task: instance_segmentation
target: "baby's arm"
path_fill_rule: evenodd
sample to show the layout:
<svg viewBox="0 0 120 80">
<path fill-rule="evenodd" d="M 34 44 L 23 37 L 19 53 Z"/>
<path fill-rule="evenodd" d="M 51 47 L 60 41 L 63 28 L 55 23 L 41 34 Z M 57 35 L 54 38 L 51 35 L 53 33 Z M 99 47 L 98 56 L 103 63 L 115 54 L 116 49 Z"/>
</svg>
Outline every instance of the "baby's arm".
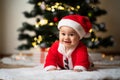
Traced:
<svg viewBox="0 0 120 80">
<path fill-rule="evenodd" d="M 56 58 L 57 60 L 56 54 L 57 50 L 56 52 L 56 45 L 54 43 L 49 50 L 47 55 L 46 58 L 44 66 L 44 70 L 49 71 L 58 69 L 57 68 L 56 61 L 57 61 Z"/>
<path fill-rule="evenodd" d="M 78 72 L 82 72 L 84 70 L 80 69 L 75 69 L 72 71 Z"/>
</svg>

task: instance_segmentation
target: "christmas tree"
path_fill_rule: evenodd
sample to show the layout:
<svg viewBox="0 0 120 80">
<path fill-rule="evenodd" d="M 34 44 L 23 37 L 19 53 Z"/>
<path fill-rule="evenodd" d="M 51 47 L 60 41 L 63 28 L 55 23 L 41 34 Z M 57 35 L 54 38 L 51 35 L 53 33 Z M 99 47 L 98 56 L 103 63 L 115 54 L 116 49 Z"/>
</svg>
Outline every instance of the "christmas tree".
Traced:
<svg viewBox="0 0 120 80">
<path fill-rule="evenodd" d="M 79 14 L 88 17 L 92 23 L 92 29 L 90 30 L 91 36 L 88 38 L 84 38 L 80 41 L 83 41 L 87 47 L 91 49 L 98 48 L 101 46 L 104 47 L 112 46 L 114 42 L 112 36 L 108 36 L 104 38 L 101 36 L 96 36 L 96 32 L 103 32 L 107 31 L 106 28 L 105 23 L 101 22 L 102 23 L 97 23 L 97 17 L 107 14 L 107 11 L 98 7 L 97 5 L 100 4 L 99 0 L 68 0 L 70 1 L 64 0 L 29 0 L 28 3 L 34 6 L 32 10 L 29 12 L 27 11 L 23 12 L 24 16 L 27 18 L 35 18 L 36 23 L 35 24 L 31 24 L 26 22 L 23 22 L 22 27 L 17 30 L 20 32 L 19 35 L 18 40 L 23 41 L 24 41 L 25 39 L 26 43 L 22 43 L 22 44 L 18 46 L 18 50 L 28 50 L 33 47 L 50 47 L 54 41 L 58 40 L 58 32 L 57 25 L 59 20 L 64 16 L 71 14 Z M 31 35 L 28 33 L 25 32 L 28 31 L 35 33 Z"/>
</svg>

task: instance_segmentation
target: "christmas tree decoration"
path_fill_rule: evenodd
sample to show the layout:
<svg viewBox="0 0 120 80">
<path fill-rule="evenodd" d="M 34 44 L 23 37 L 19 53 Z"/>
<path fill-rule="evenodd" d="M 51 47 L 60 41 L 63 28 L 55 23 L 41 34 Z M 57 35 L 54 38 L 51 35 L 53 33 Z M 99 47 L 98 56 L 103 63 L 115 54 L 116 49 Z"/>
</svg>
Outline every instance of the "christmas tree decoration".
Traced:
<svg viewBox="0 0 120 80">
<path fill-rule="evenodd" d="M 58 18 L 56 17 L 54 17 L 53 21 L 56 22 L 58 22 Z"/>
<path fill-rule="evenodd" d="M 104 22 L 98 23 L 97 22 L 97 17 L 107 14 L 107 11 L 103 9 L 102 9 L 97 5 L 101 3 L 100 2 L 99 0 L 68 0 L 70 1 L 62 0 L 28 0 L 28 3 L 32 5 L 33 5 L 33 7 L 30 12 L 26 11 L 23 12 L 23 13 L 26 18 L 34 18 L 36 22 L 34 23 L 36 24 L 31 24 L 27 22 L 23 22 L 22 27 L 17 30 L 20 32 L 18 36 L 18 40 L 22 41 L 26 41 L 26 43 L 21 43 L 21 45 L 19 45 L 17 49 L 20 50 L 28 50 L 32 48 L 33 47 L 47 48 L 51 46 L 54 41 L 59 40 L 58 35 L 59 32 L 57 28 L 58 23 L 60 19 L 64 16 L 71 14 L 77 14 L 85 16 L 90 19 L 90 20 L 92 24 L 92 29 L 90 30 L 90 34 L 88 38 L 84 38 L 81 40 L 88 48 L 92 49 L 101 47 L 105 47 L 105 48 L 109 46 L 113 46 L 114 44 L 114 40 L 112 36 L 105 36 L 107 37 L 97 36 L 96 33 L 99 32 L 106 32 L 106 26 Z M 25 31 L 33 32 L 35 33 L 31 35 Z M 40 16 L 40 18 L 37 17 Z"/>
</svg>

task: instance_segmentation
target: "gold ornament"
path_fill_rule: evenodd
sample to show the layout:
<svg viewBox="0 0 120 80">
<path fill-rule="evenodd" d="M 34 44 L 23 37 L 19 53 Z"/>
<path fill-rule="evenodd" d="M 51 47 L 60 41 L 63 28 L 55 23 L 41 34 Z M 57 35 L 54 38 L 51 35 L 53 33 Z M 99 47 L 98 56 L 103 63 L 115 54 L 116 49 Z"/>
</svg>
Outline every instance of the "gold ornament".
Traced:
<svg viewBox="0 0 120 80">
<path fill-rule="evenodd" d="M 45 19 L 40 20 L 40 25 L 46 25 L 48 22 L 48 20 L 44 18 Z"/>
</svg>

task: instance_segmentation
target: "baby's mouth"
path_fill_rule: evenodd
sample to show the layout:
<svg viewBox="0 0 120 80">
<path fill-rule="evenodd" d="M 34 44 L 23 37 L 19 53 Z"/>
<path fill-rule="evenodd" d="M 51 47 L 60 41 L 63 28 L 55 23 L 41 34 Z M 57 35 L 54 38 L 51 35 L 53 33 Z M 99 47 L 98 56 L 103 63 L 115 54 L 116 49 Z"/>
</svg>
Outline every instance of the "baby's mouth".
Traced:
<svg viewBox="0 0 120 80">
<path fill-rule="evenodd" d="M 63 41 L 66 43 L 71 43 L 71 41 Z"/>
</svg>

